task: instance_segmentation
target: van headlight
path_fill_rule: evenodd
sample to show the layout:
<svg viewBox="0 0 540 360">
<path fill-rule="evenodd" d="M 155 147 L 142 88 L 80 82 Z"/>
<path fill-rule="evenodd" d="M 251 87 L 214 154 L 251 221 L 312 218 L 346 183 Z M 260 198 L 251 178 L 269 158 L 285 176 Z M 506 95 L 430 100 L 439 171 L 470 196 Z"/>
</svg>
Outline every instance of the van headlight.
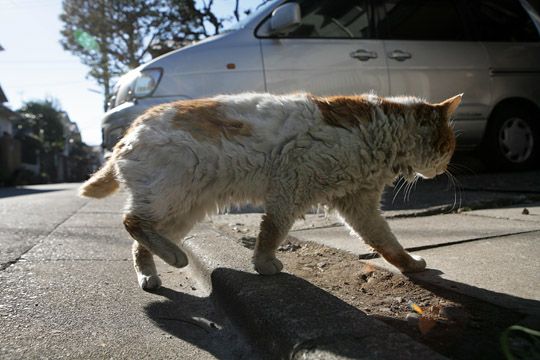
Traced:
<svg viewBox="0 0 540 360">
<path fill-rule="evenodd" d="M 135 99 L 149 96 L 154 92 L 157 87 L 162 76 L 163 71 L 162 68 L 149 68 L 140 71 L 134 70 L 131 71 L 121 77 L 115 86 L 117 89 L 114 104 L 115 107 L 127 102 L 134 101 Z"/>
<path fill-rule="evenodd" d="M 141 71 L 135 79 L 133 83 L 132 92 L 132 96 L 136 98 L 150 96 L 156 88 L 161 78 L 163 71 L 161 68 L 149 68 Z"/>
</svg>

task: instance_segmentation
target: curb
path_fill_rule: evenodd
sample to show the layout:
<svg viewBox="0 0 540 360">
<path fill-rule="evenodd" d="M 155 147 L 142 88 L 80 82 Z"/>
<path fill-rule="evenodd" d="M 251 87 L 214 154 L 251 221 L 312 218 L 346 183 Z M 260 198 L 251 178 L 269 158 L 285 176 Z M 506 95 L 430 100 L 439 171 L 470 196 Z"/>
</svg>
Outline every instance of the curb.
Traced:
<svg viewBox="0 0 540 360">
<path fill-rule="evenodd" d="M 247 337 L 268 359 L 389 359 L 446 359 L 446 358 L 387 325 L 375 319 L 306 281 L 295 276 L 285 273 L 273 276 L 260 276 L 251 269 L 251 251 L 243 247 L 233 240 L 215 231 L 207 224 L 203 224 L 194 231 L 192 236 L 183 241 L 183 248 L 188 254 L 195 274 L 211 292 L 210 296 L 216 304 Z"/>
<path fill-rule="evenodd" d="M 444 205 L 428 207 L 420 210 L 387 210 L 383 211 L 384 217 L 389 219 L 419 217 L 455 213 L 461 213 L 470 211 L 517 205 L 522 205 L 534 203 L 540 200 L 540 195 L 535 194 L 533 195 L 522 195 L 505 198 L 501 198 L 490 200 L 483 200 L 463 202 L 458 209 L 453 205 Z"/>
</svg>

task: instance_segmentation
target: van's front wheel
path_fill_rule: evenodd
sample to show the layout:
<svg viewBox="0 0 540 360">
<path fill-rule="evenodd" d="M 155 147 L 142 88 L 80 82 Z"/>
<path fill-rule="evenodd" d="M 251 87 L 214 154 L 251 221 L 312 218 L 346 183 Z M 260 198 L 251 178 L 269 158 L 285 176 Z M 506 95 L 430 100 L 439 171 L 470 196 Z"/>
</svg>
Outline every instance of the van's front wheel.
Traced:
<svg viewBox="0 0 540 360">
<path fill-rule="evenodd" d="M 481 155 L 486 165 L 493 170 L 524 170 L 538 168 L 540 164 L 540 117 L 536 113 L 523 108 L 508 108 L 497 109 L 492 115 L 488 124 L 481 148 Z"/>
</svg>

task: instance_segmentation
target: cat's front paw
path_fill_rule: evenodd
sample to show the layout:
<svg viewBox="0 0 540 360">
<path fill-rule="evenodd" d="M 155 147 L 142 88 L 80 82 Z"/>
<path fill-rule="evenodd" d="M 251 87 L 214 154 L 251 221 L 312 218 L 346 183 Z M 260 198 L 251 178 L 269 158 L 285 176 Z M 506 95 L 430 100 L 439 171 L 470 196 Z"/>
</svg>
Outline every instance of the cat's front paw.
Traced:
<svg viewBox="0 0 540 360">
<path fill-rule="evenodd" d="M 269 259 L 256 259 L 253 261 L 254 267 L 257 272 L 262 275 L 273 275 L 279 273 L 283 269 L 283 265 L 281 261 L 276 258 Z"/>
<path fill-rule="evenodd" d="M 403 272 L 420 272 L 425 270 L 426 266 L 426 261 L 421 257 L 417 255 L 409 254 L 410 258 L 406 265 L 400 270 Z"/>
<path fill-rule="evenodd" d="M 386 252 L 381 252 L 382 257 L 393 265 L 397 267 L 402 273 L 420 272 L 426 269 L 426 261 L 421 257 L 417 255 L 410 254 L 403 250 L 396 253 Z"/>
<path fill-rule="evenodd" d="M 161 285 L 162 284 L 161 280 L 158 275 L 148 275 L 138 274 L 137 276 L 139 285 L 142 290 L 149 291 L 158 289 Z"/>
</svg>

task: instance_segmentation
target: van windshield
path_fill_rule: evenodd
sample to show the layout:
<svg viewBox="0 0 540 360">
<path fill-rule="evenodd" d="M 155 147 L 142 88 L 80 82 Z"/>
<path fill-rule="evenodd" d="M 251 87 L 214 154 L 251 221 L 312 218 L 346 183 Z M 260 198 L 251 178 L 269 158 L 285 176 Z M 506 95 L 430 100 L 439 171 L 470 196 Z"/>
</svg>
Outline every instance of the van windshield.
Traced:
<svg viewBox="0 0 540 360">
<path fill-rule="evenodd" d="M 250 22 L 259 15 L 279 2 L 279 0 L 271 0 L 265 2 L 257 7 L 254 11 L 238 22 L 232 25 L 226 29 L 221 32 L 224 33 L 238 30 L 243 28 Z"/>
</svg>

